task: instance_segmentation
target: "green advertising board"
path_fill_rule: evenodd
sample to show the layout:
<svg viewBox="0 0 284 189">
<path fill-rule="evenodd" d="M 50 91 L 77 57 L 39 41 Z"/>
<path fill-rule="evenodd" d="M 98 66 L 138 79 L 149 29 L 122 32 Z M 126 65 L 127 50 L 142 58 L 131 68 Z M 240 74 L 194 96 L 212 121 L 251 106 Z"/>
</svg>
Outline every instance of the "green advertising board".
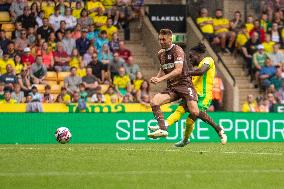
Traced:
<svg viewBox="0 0 284 189">
<path fill-rule="evenodd" d="M 185 124 L 185 119 L 183 119 L 168 129 L 170 136 L 166 139 L 161 139 L 155 140 L 147 138 L 147 125 L 156 125 L 157 121 L 153 120 L 153 113 L 61 113 L 0 113 L 0 144 L 41 144 L 56 143 L 54 133 L 58 127 L 68 127 L 72 134 L 71 143 L 125 143 L 160 142 L 176 142 L 182 138 L 182 131 Z M 212 118 L 224 128 L 228 136 L 228 142 L 284 142 L 284 118 L 281 114 L 273 113 L 268 114 L 264 113 L 237 113 L 224 112 L 220 113 L 211 113 Z M 197 120 L 194 131 L 191 137 L 192 142 L 219 142 L 218 136 L 210 126 L 199 120 Z"/>
</svg>

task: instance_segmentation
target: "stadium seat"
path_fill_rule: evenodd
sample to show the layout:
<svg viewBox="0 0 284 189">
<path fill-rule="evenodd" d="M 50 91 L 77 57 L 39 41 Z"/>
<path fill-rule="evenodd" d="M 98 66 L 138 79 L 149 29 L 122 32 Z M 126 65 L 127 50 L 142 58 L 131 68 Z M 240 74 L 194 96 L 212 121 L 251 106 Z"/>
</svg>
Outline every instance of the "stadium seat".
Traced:
<svg viewBox="0 0 284 189">
<path fill-rule="evenodd" d="M 12 32 L 10 31 L 11 32 L 6 32 L 6 38 L 11 39 L 12 37 Z"/>
<path fill-rule="evenodd" d="M 58 79 L 57 80 L 58 82 L 63 81 L 64 81 L 64 78 L 70 75 L 70 72 L 59 72 L 58 75 Z"/>
<path fill-rule="evenodd" d="M 76 6 L 76 2 L 71 2 L 71 8 L 75 8 Z M 82 0 L 81 5 L 81 7 L 84 7 L 84 2 Z"/>
<path fill-rule="evenodd" d="M 108 90 L 109 86 L 110 85 L 100 85 L 101 89 L 100 92 L 103 94 Z"/>
<path fill-rule="evenodd" d="M 47 73 L 47 77 L 44 79 L 47 81 L 57 81 L 57 73 L 56 72 L 48 71 Z"/>
<path fill-rule="evenodd" d="M 48 80 L 46 81 L 48 85 L 52 86 L 53 85 L 57 85 L 57 81 L 54 81 Z"/>
<path fill-rule="evenodd" d="M 61 87 L 64 86 L 64 81 L 60 81 L 59 84 Z"/>
<path fill-rule="evenodd" d="M 10 22 L 11 20 L 9 12 L 5 11 L 1 11 L 0 14 L 0 23 Z"/>
<path fill-rule="evenodd" d="M 51 93 L 55 94 L 59 94 L 61 90 L 61 87 L 58 85 L 51 85 Z"/>
<path fill-rule="evenodd" d="M 14 24 L 10 23 L 6 23 L 2 24 L 2 25 L 1 29 L 7 32 L 11 32 L 15 30 L 15 28 Z"/>
<path fill-rule="evenodd" d="M 35 85 L 37 88 L 39 93 L 44 93 L 45 89 L 45 85 L 43 84 L 35 84 Z"/>
</svg>

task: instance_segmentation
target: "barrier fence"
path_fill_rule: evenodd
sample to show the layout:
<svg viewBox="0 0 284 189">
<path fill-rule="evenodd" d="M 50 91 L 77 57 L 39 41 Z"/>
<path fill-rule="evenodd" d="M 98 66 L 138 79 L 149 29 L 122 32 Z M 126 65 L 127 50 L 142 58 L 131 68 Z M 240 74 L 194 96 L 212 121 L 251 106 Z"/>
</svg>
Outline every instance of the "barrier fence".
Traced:
<svg viewBox="0 0 284 189">
<path fill-rule="evenodd" d="M 0 113 L 0 144 L 49 144 L 56 143 L 54 133 L 58 127 L 68 127 L 73 135 L 70 143 L 132 143 L 155 142 L 176 142 L 182 138 L 182 129 L 186 123 L 184 118 L 168 129 L 169 133 L 169 137 L 165 139 L 152 140 L 147 137 L 147 125 L 156 125 L 157 121 L 153 120 L 153 113 L 62 113 Z M 269 114 L 261 113 L 248 113 L 218 112 L 210 114 L 215 121 L 225 128 L 228 138 L 228 142 L 284 142 L 284 118 L 281 114 L 273 113 Z M 191 137 L 192 142 L 219 142 L 219 138 L 213 129 L 202 121 L 198 120 L 196 124 L 195 129 Z"/>
</svg>

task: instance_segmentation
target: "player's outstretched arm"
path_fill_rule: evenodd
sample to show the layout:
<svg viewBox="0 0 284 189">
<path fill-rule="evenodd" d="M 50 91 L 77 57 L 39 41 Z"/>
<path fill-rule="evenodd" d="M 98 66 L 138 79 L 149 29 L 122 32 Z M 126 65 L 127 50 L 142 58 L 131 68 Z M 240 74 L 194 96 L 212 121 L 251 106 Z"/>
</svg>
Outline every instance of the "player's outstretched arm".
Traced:
<svg viewBox="0 0 284 189">
<path fill-rule="evenodd" d="M 200 76 L 207 72 L 209 70 L 210 66 L 207 64 L 203 64 L 201 68 L 198 68 L 191 71 L 190 70 L 188 75 L 191 76 Z"/>
</svg>

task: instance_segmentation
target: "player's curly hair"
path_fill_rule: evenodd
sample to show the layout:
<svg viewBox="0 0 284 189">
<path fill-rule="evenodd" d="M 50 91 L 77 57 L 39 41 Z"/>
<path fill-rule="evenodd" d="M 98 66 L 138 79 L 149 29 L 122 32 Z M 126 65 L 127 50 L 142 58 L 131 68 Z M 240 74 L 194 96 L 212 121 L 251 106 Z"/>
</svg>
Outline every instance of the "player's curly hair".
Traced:
<svg viewBox="0 0 284 189">
<path fill-rule="evenodd" d="M 194 52 L 201 53 L 202 54 L 206 52 L 206 46 L 204 44 L 200 42 L 201 43 L 197 43 L 199 44 L 195 46 L 190 49 L 192 51 L 196 51 Z"/>
</svg>

